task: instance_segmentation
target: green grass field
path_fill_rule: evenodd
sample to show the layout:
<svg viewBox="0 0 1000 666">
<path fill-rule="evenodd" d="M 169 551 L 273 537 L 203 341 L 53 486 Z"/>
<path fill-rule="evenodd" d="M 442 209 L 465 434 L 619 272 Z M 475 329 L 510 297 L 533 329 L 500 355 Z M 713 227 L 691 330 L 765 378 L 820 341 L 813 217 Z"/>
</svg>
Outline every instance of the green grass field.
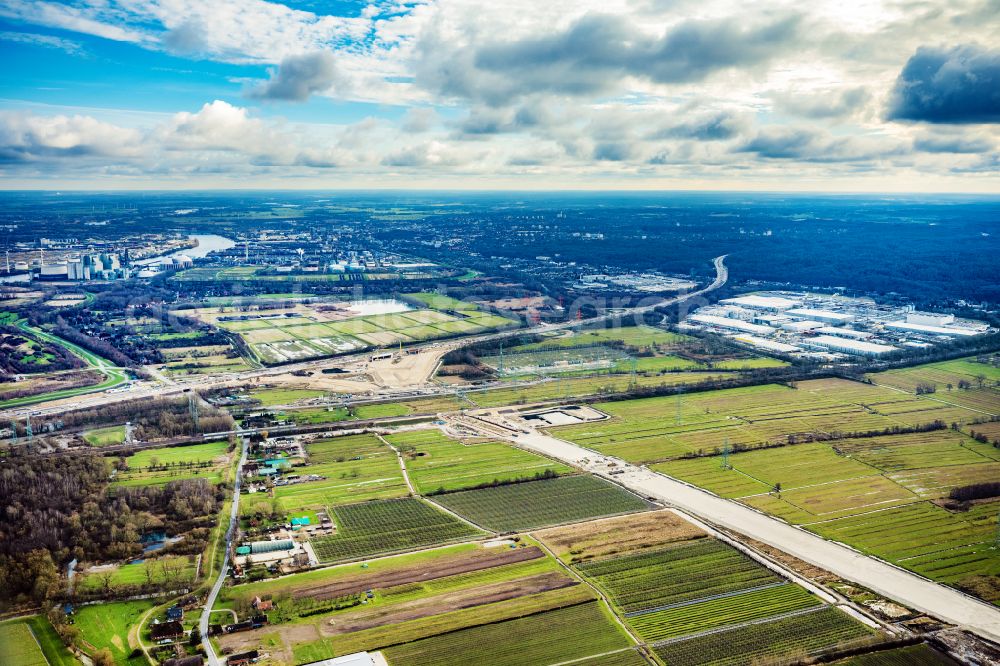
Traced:
<svg viewBox="0 0 1000 666">
<path fill-rule="evenodd" d="M 434 492 L 442 489 L 450 491 L 473 487 L 485 483 L 530 478 L 547 470 L 561 474 L 571 472 L 571 468 L 543 457 L 498 442 L 464 443 L 446 436 L 437 429 L 409 431 L 387 436 L 387 441 L 401 449 L 412 482 L 420 493 Z"/>
<path fill-rule="evenodd" d="M 645 501 L 612 484 L 588 475 L 579 475 L 443 494 L 433 497 L 435 501 L 479 525 L 498 532 L 511 532 L 611 515 L 646 510 L 648 506 Z"/>
<path fill-rule="evenodd" d="M 83 438 L 89 445 L 98 447 L 119 444 L 125 441 L 126 429 L 124 425 L 121 426 L 111 426 L 88 431 L 83 434 Z"/>
<path fill-rule="evenodd" d="M 333 518 L 338 530 L 337 534 L 318 538 L 312 541 L 317 556 L 324 562 L 330 562 L 365 558 L 483 536 L 480 532 L 453 517 L 418 499 L 405 498 L 392 500 L 381 500 L 339 506 L 332 509 Z"/>
<path fill-rule="evenodd" d="M 119 666 L 146 666 L 147 662 L 144 656 L 128 659 L 134 646 L 130 646 L 129 639 L 130 629 L 138 624 L 143 615 L 155 604 L 150 601 L 133 601 L 82 606 L 77 609 L 75 616 L 75 623 L 80 632 L 80 637 L 84 650 L 91 654 L 102 649 L 108 648 Z"/>
<path fill-rule="evenodd" d="M 196 573 L 196 564 L 193 557 L 185 556 L 164 556 L 139 562 L 120 565 L 108 570 L 108 582 L 114 587 L 125 585 L 142 585 L 150 582 L 157 584 L 166 582 L 189 583 L 193 581 Z M 79 584 L 82 589 L 101 589 L 105 583 L 105 573 L 93 573 L 81 576 Z"/>
<path fill-rule="evenodd" d="M 48 662 L 27 621 L 20 620 L 0 623 L 0 662 L 7 666 L 47 666 Z"/>
<path fill-rule="evenodd" d="M 144 449 L 127 458 L 129 470 L 117 473 L 111 486 L 156 485 L 184 479 L 203 478 L 212 484 L 221 481 L 229 460 L 228 443 L 224 441 L 184 446 Z"/>
<path fill-rule="evenodd" d="M 626 648 L 631 645 L 631 640 L 596 601 L 516 619 L 467 629 L 420 640 L 387 649 L 384 654 L 391 665 L 436 666 L 450 666 L 454 664 L 488 663 L 499 666 L 542 665 L 563 662 Z"/>
<path fill-rule="evenodd" d="M 307 510 L 316 510 L 343 503 L 406 496 L 408 492 L 396 454 L 374 435 L 365 434 L 339 437 L 312 442 L 307 445 L 307 465 L 294 471 L 300 475 L 321 475 L 326 479 L 275 487 L 273 496 L 278 498 L 286 511 L 291 514 Z"/>
</svg>

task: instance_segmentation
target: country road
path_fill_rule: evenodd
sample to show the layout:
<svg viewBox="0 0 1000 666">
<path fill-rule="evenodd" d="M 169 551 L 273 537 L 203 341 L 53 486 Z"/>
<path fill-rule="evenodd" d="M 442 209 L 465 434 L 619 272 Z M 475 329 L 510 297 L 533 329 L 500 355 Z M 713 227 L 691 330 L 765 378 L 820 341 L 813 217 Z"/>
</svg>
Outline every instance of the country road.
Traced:
<svg viewBox="0 0 1000 666">
<path fill-rule="evenodd" d="M 193 390 L 204 390 L 226 386 L 245 386 L 255 380 L 265 380 L 269 377 L 290 373 L 298 370 L 315 371 L 328 367 L 354 368 L 353 372 L 360 372 L 371 354 L 370 350 L 361 353 L 279 366 L 166 385 L 160 383 L 137 382 L 133 389 L 118 393 L 94 393 L 51 405 L 39 404 L 27 409 L 18 409 L 12 405 L 7 409 L 0 410 L 0 419 L 21 419 L 25 411 L 41 415 L 51 415 L 77 409 L 143 398 L 176 395 Z M 509 338 L 534 333 L 558 331 L 637 315 L 686 302 L 709 293 L 723 286 L 728 280 L 728 270 L 724 263 L 727 255 L 722 255 L 713 259 L 716 276 L 712 283 L 698 290 L 673 297 L 585 319 L 513 329 L 441 341 L 433 341 L 406 346 L 408 350 L 415 351 L 436 349 L 442 353 L 476 343 Z M 421 397 L 454 393 L 454 388 L 436 387 L 420 390 Z M 378 399 L 391 399 L 396 394 L 412 394 L 414 390 L 411 385 L 401 391 L 385 390 L 379 393 Z"/>
<path fill-rule="evenodd" d="M 219 661 L 209 637 L 210 612 L 226 579 L 228 568 L 228 555 L 233 537 L 236 532 L 238 525 L 240 491 L 242 475 L 242 469 L 247 457 L 248 445 L 247 440 L 243 439 L 241 447 L 241 455 L 236 469 L 229 528 L 226 533 L 225 542 L 225 549 L 226 555 L 218 577 L 207 598 L 199 624 L 203 647 L 207 656 L 209 666 L 219 666 Z"/>
<path fill-rule="evenodd" d="M 512 435 L 511 439 L 516 445 L 571 464 L 608 478 L 643 496 L 655 498 L 715 525 L 768 544 L 813 565 L 829 571 L 846 580 L 853 581 L 902 604 L 964 628 L 985 638 L 1000 642 L 1000 608 L 979 601 L 955 590 L 856 551 L 746 507 L 668 477 L 536 431 Z M 625 473 L 608 476 L 609 462 L 615 463 L 614 469 L 624 469 Z"/>
</svg>

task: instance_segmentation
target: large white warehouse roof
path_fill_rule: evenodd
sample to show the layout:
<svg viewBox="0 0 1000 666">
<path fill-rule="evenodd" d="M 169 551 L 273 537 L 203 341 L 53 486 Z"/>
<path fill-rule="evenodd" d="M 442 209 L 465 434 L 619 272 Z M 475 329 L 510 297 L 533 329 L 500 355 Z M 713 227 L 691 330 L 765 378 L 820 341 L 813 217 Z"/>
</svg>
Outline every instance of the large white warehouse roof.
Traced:
<svg viewBox="0 0 1000 666">
<path fill-rule="evenodd" d="M 983 331 L 967 328 L 947 327 L 933 326 L 899 321 L 886 324 L 886 328 L 894 330 L 906 331 L 924 333 L 935 335 L 942 335 L 966 337 L 978 335 Z"/>
<path fill-rule="evenodd" d="M 783 310 L 794 307 L 800 304 L 800 301 L 788 299 L 781 297 L 768 297 L 756 295 L 743 296 L 726 299 L 721 299 L 721 303 L 737 305 L 753 308 L 775 310 Z"/>
<path fill-rule="evenodd" d="M 775 332 L 772 327 L 754 324 L 740 320 L 710 315 L 695 314 L 688 317 L 688 320 L 707 325 L 734 330 L 760 334 L 769 334 Z"/>
<path fill-rule="evenodd" d="M 759 348 L 781 353 L 790 353 L 803 351 L 799 347 L 750 335 L 740 334 L 735 334 L 731 336 L 736 341 L 751 345 Z"/>
<path fill-rule="evenodd" d="M 795 316 L 801 318 L 833 323 L 845 323 L 854 320 L 854 315 L 826 310 L 807 308 L 796 308 L 785 311 L 786 315 Z"/>
<path fill-rule="evenodd" d="M 833 336 L 821 335 L 810 340 L 811 343 L 825 347 L 832 350 L 846 353 L 870 356 L 878 356 L 896 351 L 897 349 L 891 346 Z"/>
</svg>

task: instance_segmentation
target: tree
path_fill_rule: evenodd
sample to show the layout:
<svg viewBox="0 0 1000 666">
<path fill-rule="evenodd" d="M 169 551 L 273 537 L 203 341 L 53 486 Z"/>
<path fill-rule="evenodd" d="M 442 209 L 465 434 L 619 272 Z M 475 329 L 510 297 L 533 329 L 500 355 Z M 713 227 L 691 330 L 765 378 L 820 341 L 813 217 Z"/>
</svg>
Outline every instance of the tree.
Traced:
<svg viewBox="0 0 1000 666">
<path fill-rule="evenodd" d="M 92 656 L 94 666 L 116 666 L 114 658 L 111 652 L 107 647 L 94 653 Z"/>
</svg>

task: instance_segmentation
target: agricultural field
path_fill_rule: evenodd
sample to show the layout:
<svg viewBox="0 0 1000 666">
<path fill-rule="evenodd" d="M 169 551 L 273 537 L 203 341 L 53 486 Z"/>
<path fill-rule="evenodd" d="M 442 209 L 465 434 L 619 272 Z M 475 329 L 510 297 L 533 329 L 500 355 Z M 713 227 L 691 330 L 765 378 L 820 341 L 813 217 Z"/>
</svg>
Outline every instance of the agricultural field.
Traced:
<svg viewBox="0 0 1000 666">
<path fill-rule="evenodd" d="M 164 358 L 165 363 L 159 368 L 169 376 L 181 376 L 216 373 L 241 372 L 250 369 L 250 365 L 240 356 L 238 351 L 229 343 L 223 344 L 214 343 L 198 345 L 198 338 L 190 339 L 190 345 L 177 347 L 161 347 L 160 352 Z M 185 334 L 172 334 L 168 333 L 148 336 L 154 340 Z M 179 338 L 168 338 L 172 344 Z"/>
<path fill-rule="evenodd" d="M 201 478 L 211 483 L 222 482 L 230 463 L 229 443 L 225 441 L 184 446 L 144 449 L 126 458 L 128 469 L 116 472 L 112 481 L 112 486 L 157 485 L 179 480 Z"/>
<path fill-rule="evenodd" d="M 80 631 L 80 643 L 84 650 L 90 654 L 105 649 L 109 650 L 118 666 L 146 666 L 148 660 L 142 655 L 129 659 L 132 650 L 139 645 L 135 641 L 136 630 L 143 615 L 155 605 L 152 601 L 133 601 L 82 606 L 78 608 L 75 614 L 75 625 Z"/>
<path fill-rule="evenodd" d="M 437 666 L 450 666 L 457 663 L 488 663 L 498 665 L 542 665 L 563 662 L 625 649 L 631 647 L 631 641 L 598 602 L 591 602 L 516 619 L 466 629 L 389 648 L 384 653 L 390 665 Z"/>
<path fill-rule="evenodd" d="M 408 431 L 386 436 L 386 440 L 401 451 L 412 482 L 419 493 L 424 494 L 459 490 L 496 482 L 507 482 L 532 478 L 538 475 L 571 473 L 572 469 L 567 466 L 499 442 L 479 441 L 463 442 L 446 436 L 438 429 Z"/>
<path fill-rule="evenodd" d="M 380 500 L 332 507 L 332 517 L 337 527 L 337 534 L 312 540 L 314 550 L 321 561 L 328 562 L 366 558 L 385 554 L 482 536 L 481 532 L 419 499 L 405 498 L 389 500 Z"/>
<path fill-rule="evenodd" d="M 635 371 L 646 375 L 673 372 L 720 370 L 742 371 L 785 366 L 787 362 L 763 357 L 707 356 L 701 353 L 689 354 L 697 345 L 694 338 L 648 326 L 627 326 L 623 327 L 591 330 L 569 331 L 542 341 L 505 348 L 503 353 L 484 357 L 480 360 L 487 366 L 499 370 L 502 362 L 504 376 L 567 375 L 597 373 L 623 374 Z"/>
<path fill-rule="evenodd" d="M 478 525 L 499 532 L 512 532 L 605 516 L 646 510 L 650 507 L 644 500 L 612 484 L 588 475 L 577 475 L 471 490 L 448 493 L 436 496 L 435 501 Z"/>
<path fill-rule="evenodd" d="M 701 599 L 784 583 L 781 578 L 740 552 L 714 539 L 703 538 L 623 556 L 580 563 L 575 567 L 607 593 L 615 605 L 627 614 L 635 613 L 661 607 L 689 608 L 688 603 Z"/>
<path fill-rule="evenodd" d="M 551 428 L 559 437 L 635 462 L 649 464 L 651 469 L 738 501 L 938 580 L 964 588 L 991 600 L 994 594 L 975 577 L 1000 573 L 1000 554 L 989 548 L 995 532 L 996 501 L 985 500 L 961 512 L 940 506 L 954 488 L 1000 479 L 1000 448 L 974 440 L 967 433 L 993 424 L 972 424 L 984 416 L 965 407 L 946 406 L 958 430 L 933 423 L 943 415 L 934 395 L 914 395 L 898 388 L 833 379 L 798 382 L 794 387 L 770 385 L 706 392 L 680 397 L 665 397 L 596 404 L 611 420 Z M 917 432 L 904 432 L 915 424 L 927 429 Z M 992 407 L 1000 412 L 1000 399 Z M 721 455 L 727 444 L 732 452 Z"/>
<path fill-rule="evenodd" d="M 867 433 L 932 423 L 940 417 L 937 404 L 922 396 L 911 395 L 888 388 L 837 379 L 799 381 L 794 388 L 781 385 L 764 385 L 705 392 L 683 396 L 662 397 L 598 404 L 597 408 L 613 416 L 610 421 L 563 427 L 558 430 L 559 437 L 638 463 L 652 463 L 719 451 L 728 443 L 732 450 L 806 441 L 813 438 L 840 439 L 855 433 Z M 911 420 L 899 420 L 892 409 L 917 408 L 924 415 Z M 948 408 L 963 411 L 957 422 L 969 422 L 983 415 L 963 408 Z"/>
<path fill-rule="evenodd" d="M 875 632 L 834 607 L 823 607 L 816 610 L 776 620 L 669 642 L 656 646 L 654 650 L 659 657 L 672 666 L 739 666 L 769 659 L 777 661 L 786 657 L 794 657 L 802 654 L 813 655 L 839 646 L 856 645 L 874 637 Z"/>
<path fill-rule="evenodd" d="M 337 437 L 310 442 L 306 446 L 307 466 L 295 469 L 299 475 L 319 475 L 325 479 L 277 486 L 273 490 L 273 495 L 289 515 L 317 510 L 343 503 L 406 496 L 408 492 L 396 454 L 375 435 L 363 434 Z"/>
<path fill-rule="evenodd" d="M 705 533 L 691 523 L 669 510 L 656 510 L 595 520 L 547 529 L 534 532 L 534 536 L 547 545 L 556 557 L 570 564 L 574 564 L 609 555 L 624 555 L 634 552 L 645 552 L 650 549 L 672 543 L 707 537 Z"/>
<path fill-rule="evenodd" d="M 12 666 L 79 666 L 80 662 L 64 645 L 47 618 L 41 615 L 0 622 L 0 663 Z"/>
<path fill-rule="evenodd" d="M 459 333 L 471 333 L 514 325 L 514 321 L 484 312 L 473 304 L 462 304 L 462 310 L 438 307 L 417 310 L 406 303 L 392 299 L 381 301 L 347 301 L 332 299 L 316 299 L 309 302 L 288 303 L 281 307 L 261 309 L 257 306 L 242 306 L 231 308 L 224 305 L 178 311 L 185 315 L 239 335 L 257 361 L 268 364 L 296 361 L 449 336 Z"/>
<path fill-rule="evenodd" d="M 894 649 L 870 653 L 832 662 L 837 666 L 959 666 L 959 662 L 940 652 L 925 643 Z"/>
<path fill-rule="evenodd" d="M 48 662 L 39 642 L 37 642 L 28 621 L 9 621 L 0 623 L 0 662 L 7 666 L 48 666 Z"/>
<path fill-rule="evenodd" d="M 465 396 L 474 404 L 481 407 L 492 407 L 519 404 L 525 404 L 552 400 L 569 399 L 577 397 L 625 392 L 631 387 L 653 387 L 692 384 L 712 380 L 722 379 L 731 374 L 726 372 L 686 372 L 648 375 L 639 375 L 634 378 L 629 374 L 611 374 L 583 377 L 568 377 L 555 380 L 526 382 L 524 386 L 476 391 L 469 391 Z"/>
</svg>

